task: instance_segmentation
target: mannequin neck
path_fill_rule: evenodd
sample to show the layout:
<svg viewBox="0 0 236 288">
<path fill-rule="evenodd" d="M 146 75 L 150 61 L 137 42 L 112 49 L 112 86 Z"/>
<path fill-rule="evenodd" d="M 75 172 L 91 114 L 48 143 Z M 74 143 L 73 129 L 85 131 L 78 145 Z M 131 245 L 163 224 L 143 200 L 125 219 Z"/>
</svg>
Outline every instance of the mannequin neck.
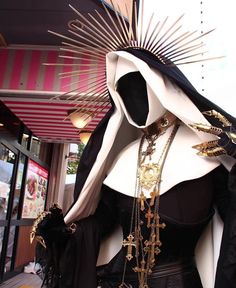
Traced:
<svg viewBox="0 0 236 288">
<path fill-rule="evenodd" d="M 147 127 L 142 129 L 143 133 L 147 136 L 158 135 L 158 136 L 162 134 L 171 126 L 176 122 L 178 118 L 175 115 L 168 111 L 167 110 L 164 114 L 153 123 Z"/>
</svg>

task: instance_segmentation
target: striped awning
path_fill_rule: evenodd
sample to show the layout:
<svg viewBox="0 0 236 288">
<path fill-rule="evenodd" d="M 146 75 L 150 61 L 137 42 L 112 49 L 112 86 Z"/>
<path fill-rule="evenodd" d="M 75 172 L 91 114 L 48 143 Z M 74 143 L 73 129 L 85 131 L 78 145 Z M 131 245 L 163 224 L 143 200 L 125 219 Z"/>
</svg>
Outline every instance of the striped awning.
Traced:
<svg viewBox="0 0 236 288">
<path fill-rule="evenodd" d="M 74 105 L 72 104 L 63 103 L 60 101 L 49 102 L 48 100 L 42 100 L 22 98 L 5 97 L 1 97 L 2 102 L 30 129 L 41 141 L 50 142 L 79 142 L 79 134 L 80 130 L 74 127 L 68 117 L 68 113 L 67 111 L 74 108 Z M 95 116 L 92 121 L 86 126 L 85 130 L 93 131 L 107 110 Z"/>
<path fill-rule="evenodd" d="M 60 79 L 58 75 L 61 72 L 69 71 L 69 66 L 44 66 L 43 63 L 76 63 L 77 65 L 70 69 L 79 69 L 81 61 L 70 59 L 61 59 L 57 50 L 49 51 L 44 47 L 40 47 L 36 49 L 0 49 L 0 99 L 41 141 L 60 142 L 79 142 L 79 130 L 73 126 L 68 116 L 68 110 L 79 107 L 82 104 L 78 101 L 71 102 L 66 100 L 60 99 L 51 100 L 53 96 L 61 95 L 67 91 L 71 91 L 83 83 L 83 87 L 89 89 L 90 81 L 89 77 L 82 75 L 78 77 L 69 77 Z M 110 107 L 101 110 L 85 128 L 87 130 L 93 131 L 101 119 Z M 82 103 L 83 107 L 86 104 Z"/>
</svg>

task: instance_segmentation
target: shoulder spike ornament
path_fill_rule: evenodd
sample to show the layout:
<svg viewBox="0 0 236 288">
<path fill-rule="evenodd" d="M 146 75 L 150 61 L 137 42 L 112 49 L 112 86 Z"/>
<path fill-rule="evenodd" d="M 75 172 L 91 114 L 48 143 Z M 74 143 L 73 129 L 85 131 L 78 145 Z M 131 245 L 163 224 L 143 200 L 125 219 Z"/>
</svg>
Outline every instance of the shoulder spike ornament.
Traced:
<svg viewBox="0 0 236 288">
<path fill-rule="evenodd" d="M 223 57 L 201 58 L 207 52 L 198 50 L 204 46 L 201 40 L 215 29 L 196 37 L 197 31 L 181 31 L 182 27 L 180 23 L 184 15 L 182 15 L 170 24 L 169 17 L 167 17 L 162 21 L 155 21 L 154 12 L 151 16 L 146 26 L 144 28 L 144 13 L 143 4 L 140 10 L 140 17 L 138 17 L 138 10 L 135 1 L 133 11 L 129 11 L 125 3 L 125 8 L 127 17 L 123 17 L 119 4 L 114 5 L 112 0 L 110 6 L 114 11 L 113 15 L 102 1 L 106 18 L 100 12 L 95 9 L 94 14 L 89 13 L 85 16 L 71 5 L 69 5 L 78 17 L 77 21 L 72 21 L 69 30 L 70 37 L 56 32 L 50 31 L 49 32 L 63 39 L 60 58 L 75 60 L 80 60 L 80 64 L 45 63 L 45 65 L 69 66 L 73 67 L 72 71 L 59 73 L 60 78 L 76 77 L 89 75 L 90 82 L 89 89 L 87 84 L 80 80 L 72 84 L 80 82 L 80 86 L 73 90 L 65 93 L 59 96 L 55 96 L 52 100 L 58 100 L 63 99 L 75 104 L 75 112 L 92 113 L 93 117 L 108 110 L 110 106 L 109 94 L 107 89 L 106 80 L 106 54 L 113 51 L 130 48 L 145 50 L 153 54 L 163 65 L 170 66 L 187 64 L 216 59 Z M 74 67 L 79 65 L 79 71 Z"/>
</svg>

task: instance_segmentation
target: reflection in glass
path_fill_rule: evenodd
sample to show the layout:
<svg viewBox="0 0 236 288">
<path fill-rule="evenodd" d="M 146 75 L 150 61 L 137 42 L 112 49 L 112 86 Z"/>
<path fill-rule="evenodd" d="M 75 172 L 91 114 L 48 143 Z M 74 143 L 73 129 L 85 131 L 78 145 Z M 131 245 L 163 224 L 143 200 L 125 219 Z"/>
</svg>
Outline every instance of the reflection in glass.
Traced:
<svg viewBox="0 0 236 288">
<path fill-rule="evenodd" d="M 0 218 L 1 220 L 5 220 L 6 218 L 8 203 L 10 191 L 10 187 L 12 178 L 13 171 L 15 159 L 15 155 L 11 150 L 7 149 L 4 145 L 0 144 Z"/>
<path fill-rule="evenodd" d="M 40 143 L 41 144 L 39 139 L 37 137 L 33 136 L 32 138 L 31 149 L 30 149 L 32 154 L 37 157 L 39 157 L 40 151 L 40 145 L 41 147 Z"/>
<path fill-rule="evenodd" d="M 17 172 L 17 176 L 15 189 L 14 198 L 13 204 L 12 213 L 11 219 L 17 219 L 19 205 L 20 193 L 21 193 L 22 181 L 24 168 L 26 157 L 22 154 L 20 154 L 19 162 Z"/>
<path fill-rule="evenodd" d="M 8 240 L 7 252 L 6 256 L 5 265 L 5 272 L 6 272 L 10 271 L 11 265 L 12 254 L 13 252 L 14 243 L 16 228 L 16 226 L 11 226 L 10 228 Z"/>
<path fill-rule="evenodd" d="M 30 138 L 28 133 L 23 133 L 21 141 L 21 145 L 24 146 L 27 150 L 29 140 Z"/>
<path fill-rule="evenodd" d="M 3 241 L 1 240 L 3 240 L 5 227 L 0 227 L 0 257 L 1 255 L 2 249 L 2 245 Z"/>
</svg>

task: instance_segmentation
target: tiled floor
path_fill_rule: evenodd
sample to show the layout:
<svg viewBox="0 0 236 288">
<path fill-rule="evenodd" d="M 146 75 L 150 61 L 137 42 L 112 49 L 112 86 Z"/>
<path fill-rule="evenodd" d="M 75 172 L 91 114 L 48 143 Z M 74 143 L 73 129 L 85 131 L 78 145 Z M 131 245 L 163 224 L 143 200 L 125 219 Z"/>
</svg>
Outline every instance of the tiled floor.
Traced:
<svg viewBox="0 0 236 288">
<path fill-rule="evenodd" d="M 6 281 L 1 284 L 0 285 L 1 288 L 40 288 L 42 282 L 39 276 L 31 274 L 23 273 L 20 274 Z"/>
</svg>

